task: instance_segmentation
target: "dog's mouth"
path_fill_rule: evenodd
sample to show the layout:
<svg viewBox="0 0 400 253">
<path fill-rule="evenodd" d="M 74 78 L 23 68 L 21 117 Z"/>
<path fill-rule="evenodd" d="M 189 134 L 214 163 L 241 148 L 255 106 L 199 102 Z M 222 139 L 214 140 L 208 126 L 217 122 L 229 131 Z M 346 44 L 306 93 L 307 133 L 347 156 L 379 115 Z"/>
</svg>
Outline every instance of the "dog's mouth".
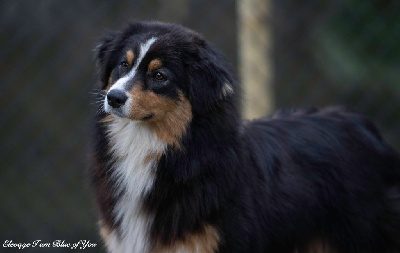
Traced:
<svg viewBox="0 0 400 253">
<path fill-rule="evenodd" d="M 123 118 L 125 118 L 136 121 L 147 121 L 153 118 L 155 115 L 154 113 L 150 113 L 144 116 L 137 116 L 127 115 L 122 111 L 124 110 L 115 109 L 113 109 L 108 112 L 109 114 Z"/>
<path fill-rule="evenodd" d="M 150 119 L 154 117 L 154 113 L 151 113 L 142 118 L 142 120 L 144 120 L 145 121 Z"/>
<path fill-rule="evenodd" d="M 106 110 L 106 114 L 107 113 L 118 117 L 125 118 L 136 121 L 147 121 L 152 119 L 155 117 L 155 113 L 152 112 L 147 114 L 137 115 L 131 115 L 124 110 L 124 108 L 108 108 L 108 110 Z"/>
<path fill-rule="evenodd" d="M 124 100 L 124 104 L 120 104 L 112 103 L 106 98 L 104 102 L 104 111 L 107 113 L 118 117 L 125 118 L 132 120 L 145 121 L 152 119 L 155 115 L 155 113 L 153 112 L 128 112 L 131 110 L 128 110 L 130 101 L 129 100 L 125 101 Z"/>
</svg>

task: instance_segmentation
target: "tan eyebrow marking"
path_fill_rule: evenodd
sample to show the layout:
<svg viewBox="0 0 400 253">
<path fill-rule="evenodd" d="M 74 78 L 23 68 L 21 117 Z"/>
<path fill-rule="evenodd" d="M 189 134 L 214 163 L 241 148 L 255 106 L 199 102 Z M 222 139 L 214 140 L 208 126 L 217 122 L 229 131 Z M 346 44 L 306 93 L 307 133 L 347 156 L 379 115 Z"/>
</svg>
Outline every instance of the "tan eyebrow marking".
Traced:
<svg viewBox="0 0 400 253">
<path fill-rule="evenodd" d="M 132 50 L 128 50 L 126 53 L 126 59 L 129 64 L 132 65 L 134 57 L 134 54 Z"/>
<path fill-rule="evenodd" d="M 149 63 L 148 68 L 149 71 L 153 71 L 160 68 L 162 65 L 162 63 L 160 59 L 154 59 Z"/>
</svg>

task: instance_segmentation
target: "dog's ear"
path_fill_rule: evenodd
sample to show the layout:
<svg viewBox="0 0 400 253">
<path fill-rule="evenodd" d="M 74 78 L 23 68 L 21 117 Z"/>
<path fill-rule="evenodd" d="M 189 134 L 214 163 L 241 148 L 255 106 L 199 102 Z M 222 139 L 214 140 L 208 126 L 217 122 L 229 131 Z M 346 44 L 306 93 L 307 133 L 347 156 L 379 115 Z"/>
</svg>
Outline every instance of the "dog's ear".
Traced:
<svg viewBox="0 0 400 253">
<path fill-rule="evenodd" d="M 108 80 L 107 80 L 110 73 L 111 72 L 109 58 L 113 49 L 113 45 L 115 42 L 117 35 L 118 37 L 119 32 L 114 32 L 108 31 L 107 34 L 99 39 L 100 43 L 98 44 L 94 50 L 95 54 L 96 62 L 96 67 L 99 74 L 99 78 L 101 83 L 101 86 L 104 87 L 107 85 Z"/>
<path fill-rule="evenodd" d="M 206 113 L 216 106 L 220 102 L 234 94 L 234 79 L 229 65 L 223 55 L 207 42 L 201 38 L 195 37 L 194 39 L 196 47 L 195 52 L 195 57 L 192 57 L 193 61 L 188 66 L 189 71 L 187 72 L 189 81 L 189 96 L 194 112 L 199 113 Z"/>
</svg>

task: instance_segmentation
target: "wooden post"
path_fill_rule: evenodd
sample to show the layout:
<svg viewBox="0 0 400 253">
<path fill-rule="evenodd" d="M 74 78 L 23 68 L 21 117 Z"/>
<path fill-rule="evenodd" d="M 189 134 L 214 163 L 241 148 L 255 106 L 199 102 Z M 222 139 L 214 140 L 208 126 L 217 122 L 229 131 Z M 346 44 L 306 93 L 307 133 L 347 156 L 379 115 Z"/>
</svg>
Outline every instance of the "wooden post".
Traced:
<svg viewBox="0 0 400 253">
<path fill-rule="evenodd" d="M 239 59 L 239 72 L 244 91 L 245 104 L 244 105 L 244 118 L 252 119 L 264 116 L 272 112 L 274 103 L 274 96 L 272 84 L 272 70 L 271 49 L 272 45 L 271 40 L 271 23 L 269 19 L 271 16 L 271 0 L 237 0 L 238 23 Z"/>
</svg>

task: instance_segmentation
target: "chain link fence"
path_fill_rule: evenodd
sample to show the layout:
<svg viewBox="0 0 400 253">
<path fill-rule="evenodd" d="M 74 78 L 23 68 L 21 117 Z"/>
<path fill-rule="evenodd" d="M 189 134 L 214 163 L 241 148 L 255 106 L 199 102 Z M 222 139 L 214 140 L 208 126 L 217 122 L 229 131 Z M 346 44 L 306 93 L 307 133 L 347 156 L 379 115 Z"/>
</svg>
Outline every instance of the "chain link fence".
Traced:
<svg viewBox="0 0 400 253">
<path fill-rule="evenodd" d="M 226 54 L 229 61 L 238 69 L 238 53 L 237 4 L 234 0 L 212 1 L 179 0 L 169 1 L 154 0 L 116 1 L 78 0 L 64 1 L 42 0 L 35 1 L 15 0 L 11 1 L 0 1 L 0 109 L 0 241 L 29 242 L 36 240 L 51 242 L 58 239 L 73 243 L 83 239 L 99 244 L 92 252 L 104 252 L 96 228 L 96 214 L 86 176 L 88 164 L 91 116 L 95 110 L 90 93 L 96 81 L 92 48 L 96 46 L 98 37 L 107 29 L 119 29 L 131 19 L 157 20 L 181 23 L 201 33 Z M 395 1 L 328 1 L 308 0 L 302 1 L 270 0 L 271 14 L 266 19 L 272 27 L 271 40 L 271 51 L 267 57 L 271 65 L 274 108 L 344 104 L 372 117 L 383 132 L 389 143 L 400 149 L 400 77 L 398 73 L 400 54 L 400 28 L 399 3 Z M 264 69 L 254 69 L 254 74 L 263 73 Z M 44 250 L 29 249 L 29 251 L 43 252 Z M 0 251 L 11 250 L 0 246 Z M 61 248 L 56 251 L 69 251 Z"/>
</svg>

